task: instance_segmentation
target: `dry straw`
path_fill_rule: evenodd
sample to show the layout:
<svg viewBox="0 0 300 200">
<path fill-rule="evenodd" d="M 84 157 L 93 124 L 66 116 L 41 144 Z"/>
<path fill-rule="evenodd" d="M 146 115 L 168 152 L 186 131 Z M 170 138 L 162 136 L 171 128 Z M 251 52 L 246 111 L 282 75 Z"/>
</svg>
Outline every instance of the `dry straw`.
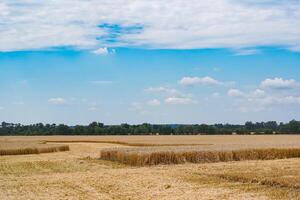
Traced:
<svg viewBox="0 0 300 200">
<path fill-rule="evenodd" d="M 187 162 L 196 163 L 224 162 L 230 161 L 253 160 L 268 160 L 277 159 L 292 158 L 296 158 L 300 157 L 300 148 L 273 148 L 251 149 L 229 150 L 222 151 L 218 150 L 200 151 L 149 151 L 151 152 L 143 151 L 139 151 L 137 147 L 136 150 L 127 151 L 119 149 L 106 149 L 101 151 L 100 157 L 101 159 L 113 161 L 134 166 L 156 165 L 161 164 L 179 164 Z"/>
<path fill-rule="evenodd" d="M 213 176 L 226 180 L 233 182 L 251 183 L 255 183 L 260 185 L 264 185 L 273 187 L 277 187 L 293 189 L 299 190 L 300 189 L 300 185 L 298 184 L 293 185 L 293 182 L 285 181 L 279 181 L 275 179 L 262 179 L 262 180 L 255 178 L 251 178 L 245 177 L 238 175 L 233 175 L 220 174 L 216 175 L 213 175 Z"/>
</svg>

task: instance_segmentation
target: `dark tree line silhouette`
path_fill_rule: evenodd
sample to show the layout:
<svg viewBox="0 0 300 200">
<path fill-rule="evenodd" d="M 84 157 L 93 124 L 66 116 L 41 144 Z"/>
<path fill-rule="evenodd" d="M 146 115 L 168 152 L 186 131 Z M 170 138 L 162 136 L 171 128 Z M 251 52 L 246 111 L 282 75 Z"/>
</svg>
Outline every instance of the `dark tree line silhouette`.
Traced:
<svg viewBox="0 0 300 200">
<path fill-rule="evenodd" d="M 158 135 L 156 134 L 165 135 L 185 135 L 208 134 L 210 135 L 215 134 L 300 134 L 300 121 L 293 120 L 287 123 L 277 123 L 276 121 L 258 122 L 254 123 L 250 121 L 246 122 L 244 125 L 222 124 L 216 124 L 212 125 L 202 124 L 185 125 L 175 124 L 168 124 L 164 125 L 158 124 L 151 124 L 145 123 L 137 125 L 130 125 L 125 123 L 120 125 L 104 125 L 103 123 L 93 122 L 88 125 L 82 125 L 70 126 L 63 124 L 55 125 L 57 124 L 45 124 L 41 123 L 26 125 L 2 122 L 0 126 L 0 136 L 3 135 Z"/>
</svg>

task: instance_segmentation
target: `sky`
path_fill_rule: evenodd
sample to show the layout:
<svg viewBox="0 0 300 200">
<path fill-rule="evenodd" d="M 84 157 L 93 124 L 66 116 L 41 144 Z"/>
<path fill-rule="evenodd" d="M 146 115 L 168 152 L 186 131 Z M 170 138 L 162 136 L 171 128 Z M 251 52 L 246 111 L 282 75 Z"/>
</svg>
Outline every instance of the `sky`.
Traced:
<svg viewBox="0 0 300 200">
<path fill-rule="evenodd" d="M 0 0 L 0 121 L 28 124 L 41 122 L 45 123 L 86 124 L 96 121 L 112 124 L 128 123 L 137 124 L 146 122 L 159 124 L 228 123 L 240 124 L 246 121 L 266 121 L 273 120 L 285 122 L 295 119 L 300 121 L 300 0 L 280 0 L 219 0 L 212 4 L 208 1 L 194 0 L 151 1 L 119 0 L 112 1 L 104 0 L 51 0 L 47 1 L 31 0 Z"/>
</svg>

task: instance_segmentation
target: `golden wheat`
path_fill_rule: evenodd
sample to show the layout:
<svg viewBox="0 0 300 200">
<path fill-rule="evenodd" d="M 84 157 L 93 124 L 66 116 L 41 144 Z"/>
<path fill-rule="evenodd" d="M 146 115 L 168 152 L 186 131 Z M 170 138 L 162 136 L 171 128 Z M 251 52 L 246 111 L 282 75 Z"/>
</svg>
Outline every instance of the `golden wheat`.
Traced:
<svg viewBox="0 0 300 200">
<path fill-rule="evenodd" d="M 20 141 L 4 141 L 0 142 L 0 156 L 9 155 L 13 155 L 32 154 L 47 153 L 63 151 L 68 151 L 70 146 L 66 145 L 61 145 L 47 144 L 43 142 L 32 141 L 28 142 Z"/>
<path fill-rule="evenodd" d="M 153 151 L 147 151 L 144 149 L 139 152 L 139 147 L 135 149 L 126 150 L 122 149 L 105 149 L 100 152 L 100 158 L 104 160 L 116 161 L 121 163 L 136 166 L 154 165 L 163 164 L 179 164 L 187 162 L 196 163 L 226 162 L 229 161 L 254 160 L 270 160 L 274 159 L 295 158 L 300 158 L 300 148 L 282 148 L 278 149 L 274 148 L 252 149 L 228 150 L 203 150 L 199 151 L 195 150 L 191 151 L 180 150 L 174 151 L 161 151 L 157 150 Z"/>
</svg>

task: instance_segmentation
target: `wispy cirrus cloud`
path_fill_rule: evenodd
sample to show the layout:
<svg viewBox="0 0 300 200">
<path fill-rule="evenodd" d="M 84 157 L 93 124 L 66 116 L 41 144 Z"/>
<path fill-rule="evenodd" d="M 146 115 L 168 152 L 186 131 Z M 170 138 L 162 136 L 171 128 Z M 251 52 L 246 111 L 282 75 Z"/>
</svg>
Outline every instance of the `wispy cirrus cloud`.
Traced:
<svg viewBox="0 0 300 200">
<path fill-rule="evenodd" d="M 261 50 L 257 49 L 241 48 L 243 49 L 235 49 L 233 50 L 235 54 L 235 55 L 240 56 L 246 56 L 253 55 L 261 53 Z"/>
<path fill-rule="evenodd" d="M 165 103 L 170 104 L 177 105 L 181 105 L 196 104 L 197 102 L 197 101 L 187 97 L 169 97 L 165 99 Z"/>
<path fill-rule="evenodd" d="M 158 87 L 150 87 L 145 89 L 144 91 L 150 93 L 163 93 L 176 95 L 181 93 L 177 90 L 169 87 L 160 86 Z"/>
</svg>

